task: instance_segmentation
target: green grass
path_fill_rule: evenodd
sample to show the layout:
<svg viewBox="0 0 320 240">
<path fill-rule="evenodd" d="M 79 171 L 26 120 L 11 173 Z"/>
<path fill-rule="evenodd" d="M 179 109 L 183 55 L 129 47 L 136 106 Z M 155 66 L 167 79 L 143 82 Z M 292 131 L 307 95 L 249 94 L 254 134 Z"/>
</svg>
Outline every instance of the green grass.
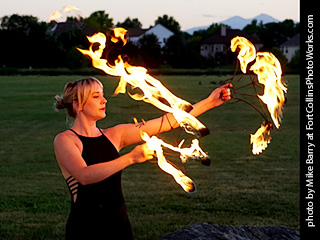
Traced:
<svg viewBox="0 0 320 240">
<path fill-rule="evenodd" d="M 186 167 L 189 175 L 194 181 L 197 187 L 197 192 L 193 194 L 185 193 L 170 176 L 161 171 L 156 164 L 147 163 L 131 166 L 123 171 L 123 188 L 131 221 L 136 239 L 156 239 L 179 228 L 199 222 L 210 222 L 216 224 L 249 225 L 282 225 L 297 229 L 299 224 L 299 75 L 289 75 L 284 77 L 289 87 L 283 122 L 279 130 L 274 129 L 271 133 L 272 137 L 271 144 L 263 153 L 257 156 L 252 155 L 249 140 L 250 133 L 254 133 L 262 122 L 262 118 L 245 103 L 225 104 L 204 114 L 198 118 L 210 129 L 211 134 L 200 140 L 202 148 L 209 153 L 212 160 L 211 166 L 207 167 L 197 162 L 187 162 Z M 53 111 L 54 95 L 61 93 L 66 82 L 81 78 L 80 76 L 0 76 L 0 233 L 0 239 L 63 239 L 65 225 L 70 205 L 70 198 L 68 190 L 54 157 L 52 141 L 55 135 L 67 128 L 64 111 L 57 112 Z M 105 94 L 108 99 L 107 118 L 97 124 L 104 129 L 119 123 L 132 122 L 132 117 L 142 118 L 146 120 L 161 115 L 160 111 L 148 104 L 130 99 L 127 95 L 111 96 L 118 82 L 116 78 L 99 76 L 105 86 Z M 193 103 L 202 99 L 218 86 L 209 82 L 214 81 L 218 83 L 230 76 L 159 76 L 158 78 L 175 94 Z M 129 147 L 122 152 L 130 151 Z"/>
</svg>

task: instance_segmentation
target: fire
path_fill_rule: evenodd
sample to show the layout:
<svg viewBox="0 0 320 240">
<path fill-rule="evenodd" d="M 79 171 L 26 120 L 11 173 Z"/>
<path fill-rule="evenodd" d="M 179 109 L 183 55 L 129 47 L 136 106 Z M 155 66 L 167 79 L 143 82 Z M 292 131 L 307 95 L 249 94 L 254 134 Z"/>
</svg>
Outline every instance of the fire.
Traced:
<svg viewBox="0 0 320 240">
<path fill-rule="evenodd" d="M 262 124 L 260 128 L 257 130 L 255 134 L 250 134 L 250 143 L 253 144 L 252 149 L 252 153 L 256 155 L 260 154 L 263 150 L 265 150 L 270 142 L 271 138 L 270 132 L 272 128 L 271 122 L 266 124 Z"/>
<path fill-rule="evenodd" d="M 281 80 L 281 76 L 282 72 L 280 63 L 276 57 L 271 53 L 263 52 L 257 54 L 256 61 L 250 68 L 254 73 L 258 75 L 258 81 L 265 86 L 264 93 L 263 95 L 259 97 L 267 106 L 271 116 L 276 128 L 280 127 L 281 120 L 283 112 L 283 106 L 285 102 L 285 98 L 284 93 L 288 90 L 283 84 Z"/>
<path fill-rule="evenodd" d="M 94 67 L 103 71 L 107 74 L 121 78 L 114 94 L 126 93 L 127 84 L 131 85 L 132 89 L 140 89 L 141 93 L 129 94 L 134 100 L 142 100 L 153 105 L 161 110 L 172 114 L 179 124 L 184 128 L 186 132 L 199 136 L 203 136 L 209 133 L 208 129 L 192 115 L 188 113 L 192 110 L 192 105 L 188 102 L 172 94 L 168 89 L 164 87 L 160 81 L 149 75 L 145 68 L 136 66 L 132 66 L 128 63 L 123 61 L 122 57 L 118 56 L 113 65 L 102 57 L 106 44 L 107 39 L 105 34 L 99 32 L 90 37 L 87 37 L 91 44 L 88 50 L 78 49 L 81 53 L 90 57 Z M 147 133 L 143 132 L 141 134 L 142 139 L 147 142 L 149 148 L 156 151 L 159 167 L 164 171 L 172 175 L 176 182 L 187 192 L 191 193 L 196 191 L 193 181 L 181 171 L 169 163 L 164 156 L 162 147 L 165 147 L 180 153 L 181 162 L 185 162 L 189 159 L 200 159 L 204 165 L 210 165 L 210 160 L 206 153 L 200 148 L 198 140 L 194 140 L 189 148 L 182 148 L 183 141 L 177 148 L 168 144 L 154 136 L 149 137 Z M 114 36 L 111 36 L 111 41 L 116 44 L 121 40 L 125 45 L 127 41 L 127 30 L 122 28 L 113 29 Z M 95 44 L 95 49 L 92 48 Z"/>
<path fill-rule="evenodd" d="M 285 102 L 285 94 L 287 90 L 281 79 L 282 72 L 280 63 L 276 57 L 272 53 L 266 52 L 260 52 L 256 53 L 254 45 L 249 41 L 242 37 L 236 37 L 231 40 L 231 49 L 234 53 L 239 46 L 240 50 L 238 56 L 240 62 L 240 66 L 243 73 L 246 73 L 247 64 L 255 60 L 254 64 L 251 66 L 249 70 L 254 72 L 258 77 L 258 82 L 264 86 L 264 91 L 263 95 L 257 95 L 265 105 L 266 104 L 274 125 L 278 128 L 280 127 L 283 111 L 283 106 Z M 251 142 L 253 145 L 253 154 L 259 154 L 265 149 L 270 142 L 271 136 L 270 138 L 271 123 L 261 126 L 254 135 L 251 135 Z"/>
<path fill-rule="evenodd" d="M 121 56 L 115 61 L 115 65 L 111 65 L 106 59 L 101 58 L 106 45 L 106 36 L 100 32 L 90 37 L 87 37 L 91 45 L 88 50 L 78 49 L 82 54 L 89 56 L 92 60 L 92 63 L 94 67 L 101 70 L 110 75 L 120 77 L 119 83 L 115 91 L 115 94 L 121 93 L 125 93 L 127 84 L 131 85 L 132 89 L 139 88 L 142 92 L 142 94 L 129 94 L 134 100 L 142 100 L 155 106 L 163 111 L 172 113 L 177 121 L 187 132 L 200 136 L 205 132 L 207 128 L 193 116 L 185 111 L 190 111 L 192 108 L 191 104 L 186 101 L 179 98 L 172 94 L 168 89 L 163 86 L 161 82 L 148 74 L 146 68 L 133 66 L 122 60 Z M 118 42 L 120 38 L 126 43 L 125 32 L 123 28 L 116 28 L 115 30 L 116 36 L 111 38 L 111 42 Z M 93 50 L 93 44 L 99 43 L 99 47 L 97 50 Z M 168 104 L 163 103 L 162 99 L 166 100 Z"/>
<path fill-rule="evenodd" d="M 240 50 L 237 58 L 240 62 L 240 67 L 243 73 L 246 73 L 247 65 L 255 59 L 256 55 L 256 51 L 254 45 L 249 41 L 246 38 L 237 36 L 231 40 L 231 49 L 234 53 L 238 47 Z"/>
<path fill-rule="evenodd" d="M 127 41 L 127 36 L 126 38 L 127 31 L 126 29 L 119 27 L 112 30 L 114 30 L 114 36 L 111 36 L 111 41 L 115 43 L 116 43 L 119 41 L 119 37 L 123 42 L 123 45 L 125 45 Z"/>
<path fill-rule="evenodd" d="M 141 136 L 143 140 L 147 143 L 149 148 L 152 150 L 156 151 L 156 153 L 158 161 L 158 166 L 164 171 L 171 175 L 175 180 L 186 192 L 191 193 L 195 192 L 196 190 L 195 184 L 194 184 L 192 180 L 188 177 L 181 171 L 176 168 L 169 163 L 164 156 L 162 146 L 165 146 L 170 148 L 170 149 L 179 151 L 179 148 L 176 148 L 166 143 L 159 139 L 155 136 L 149 137 L 147 133 L 143 132 L 141 132 Z M 183 156 L 182 152 L 181 153 Z"/>
</svg>

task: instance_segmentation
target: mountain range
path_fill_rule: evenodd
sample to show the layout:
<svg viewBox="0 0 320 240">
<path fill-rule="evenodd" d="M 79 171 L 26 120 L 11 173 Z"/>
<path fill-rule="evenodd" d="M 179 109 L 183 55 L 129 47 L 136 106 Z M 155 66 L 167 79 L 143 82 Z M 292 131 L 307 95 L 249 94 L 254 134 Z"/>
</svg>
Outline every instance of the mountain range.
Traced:
<svg viewBox="0 0 320 240">
<path fill-rule="evenodd" d="M 218 24 L 222 24 L 230 26 L 233 29 L 238 29 L 242 30 L 246 25 L 251 24 L 252 20 L 256 19 L 258 24 L 260 24 L 261 21 L 264 24 L 272 22 L 280 22 L 280 21 L 266 14 L 261 14 L 257 16 L 252 18 L 247 19 L 239 16 L 236 16 L 232 17 L 220 22 L 218 22 Z M 189 29 L 183 31 L 186 32 L 192 35 L 193 33 L 194 32 L 200 30 L 204 30 L 208 28 L 210 26 L 199 26 L 201 27 L 196 27 Z"/>
</svg>

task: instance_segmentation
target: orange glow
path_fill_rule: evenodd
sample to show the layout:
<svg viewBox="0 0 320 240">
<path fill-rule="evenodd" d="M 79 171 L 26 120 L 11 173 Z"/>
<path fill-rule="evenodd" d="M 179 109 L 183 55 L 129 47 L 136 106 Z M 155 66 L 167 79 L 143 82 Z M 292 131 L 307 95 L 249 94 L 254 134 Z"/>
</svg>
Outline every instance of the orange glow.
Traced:
<svg viewBox="0 0 320 240">
<path fill-rule="evenodd" d="M 256 51 L 254 45 L 249 41 L 246 38 L 237 36 L 231 40 L 231 48 L 232 52 L 235 52 L 238 47 L 240 50 L 237 58 L 240 62 L 240 67 L 243 73 L 246 73 L 247 65 L 255 59 L 256 55 Z"/>
<path fill-rule="evenodd" d="M 272 127 L 273 126 L 269 123 L 265 125 L 263 123 L 260 128 L 257 130 L 255 134 L 250 134 L 250 143 L 253 144 L 252 149 L 252 153 L 256 155 L 260 154 L 263 150 L 265 150 L 270 142 L 271 138 L 270 132 Z"/>
</svg>

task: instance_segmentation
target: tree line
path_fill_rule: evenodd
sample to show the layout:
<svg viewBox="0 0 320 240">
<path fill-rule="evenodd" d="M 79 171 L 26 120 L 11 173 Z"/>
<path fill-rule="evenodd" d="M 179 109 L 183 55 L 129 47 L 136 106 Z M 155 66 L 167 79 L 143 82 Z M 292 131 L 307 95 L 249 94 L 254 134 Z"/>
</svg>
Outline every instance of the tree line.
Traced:
<svg viewBox="0 0 320 240">
<path fill-rule="evenodd" d="M 37 17 L 26 15 L 19 15 L 15 14 L 0 18 L 0 45 L 2 49 L 0 56 L 0 67 L 27 68 L 70 68 L 72 69 L 86 67 L 90 66 L 90 61 L 84 56 L 76 50 L 76 47 L 83 48 L 88 48 L 89 43 L 86 37 L 85 29 L 92 29 L 95 31 L 107 32 L 115 26 L 127 28 L 142 28 L 141 22 L 136 18 L 132 19 L 128 17 L 124 22 L 114 23 L 112 18 L 104 11 L 96 11 L 86 18 L 80 20 L 75 18 L 69 17 L 66 22 L 74 26 L 66 31 L 62 31 L 57 35 L 55 31 L 57 27 L 57 23 L 51 21 L 50 23 L 39 21 Z M 175 34 L 167 40 L 165 47 L 161 48 L 155 35 L 146 35 L 139 40 L 138 47 L 129 42 L 125 47 L 121 49 L 121 54 L 127 56 L 132 65 L 141 65 L 150 68 L 158 68 L 163 66 L 177 68 L 203 68 L 214 67 L 214 63 L 209 59 L 204 58 L 200 54 L 200 47 L 202 41 L 221 29 L 221 25 L 213 23 L 208 29 L 194 32 L 192 35 L 182 31 L 179 23 L 173 17 L 166 15 L 158 17 L 153 24 L 161 23 Z M 275 51 L 280 56 L 279 46 L 284 42 L 292 37 L 300 31 L 300 24 L 290 20 L 286 20 L 282 22 L 263 24 L 254 20 L 242 30 L 250 34 L 254 34 L 262 40 L 266 49 Z"/>
</svg>

